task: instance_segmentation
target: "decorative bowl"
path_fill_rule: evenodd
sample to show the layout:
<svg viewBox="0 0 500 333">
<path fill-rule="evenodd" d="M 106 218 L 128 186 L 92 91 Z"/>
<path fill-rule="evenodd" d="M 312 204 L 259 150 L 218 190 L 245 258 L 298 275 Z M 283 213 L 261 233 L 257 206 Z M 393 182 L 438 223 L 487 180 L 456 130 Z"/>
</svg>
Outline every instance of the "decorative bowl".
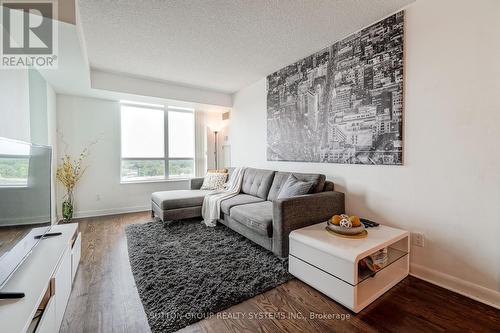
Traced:
<svg viewBox="0 0 500 333">
<path fill-rule="evenodd" d="M 328 221 L 327 223 L 327 227 L 331 230 L 337 233 L 345 235 L 355 235 L 360 233 L 364 231 L 365 229 L 364 225 L 362 223 L 360 226 L 356 227 L 352 227 L 348 228 L 335 225 Z"/>
</svg>

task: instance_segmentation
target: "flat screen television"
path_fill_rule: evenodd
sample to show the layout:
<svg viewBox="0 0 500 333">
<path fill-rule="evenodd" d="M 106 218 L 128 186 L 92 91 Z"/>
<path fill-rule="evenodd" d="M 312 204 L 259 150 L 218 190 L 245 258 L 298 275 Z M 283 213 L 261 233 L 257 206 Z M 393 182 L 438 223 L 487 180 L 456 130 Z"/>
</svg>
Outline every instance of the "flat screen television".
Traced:
<svg viewBox="0 0 500 333">
<path fill-rule="evenodd" d="M 38 145 L 7 139 L 0 137 L 0 294 L 4 291 L 5 284 L 42 238 L 49 230 L 51 226 L 51 161 L 52 149 L 47 146 Z"/>
</svg>

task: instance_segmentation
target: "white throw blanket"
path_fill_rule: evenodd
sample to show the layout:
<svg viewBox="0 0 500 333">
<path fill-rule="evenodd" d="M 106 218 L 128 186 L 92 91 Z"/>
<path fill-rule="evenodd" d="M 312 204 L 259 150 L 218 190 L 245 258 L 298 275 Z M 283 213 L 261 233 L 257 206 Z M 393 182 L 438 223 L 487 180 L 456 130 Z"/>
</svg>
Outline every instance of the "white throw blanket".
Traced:
<svg viewBox="0 0 500 333">
<path fill-rule="evenodd" d="M 240 192 L 245 168 L 239 167 L 234 169 L 228 181 L 225 185 L 223 190 L 220 190 L 207 194 L 204 199 L 202 207 L 202 212 L 203 222 L 206 226 L 215 227 L 218 220 L 220 216 L 220 205 L 222 201 L 230 198 L 237 195 Z"/>
</svg>

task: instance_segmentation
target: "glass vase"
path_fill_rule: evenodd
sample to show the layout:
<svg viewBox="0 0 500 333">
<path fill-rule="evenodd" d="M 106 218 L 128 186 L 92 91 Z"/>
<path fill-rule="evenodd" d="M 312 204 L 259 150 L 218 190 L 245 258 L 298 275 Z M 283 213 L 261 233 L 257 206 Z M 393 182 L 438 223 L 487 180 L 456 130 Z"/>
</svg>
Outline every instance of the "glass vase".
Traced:
<svg viewBox="0 0 500 333">
<path fill-rule="evenodd" d="M 64 200 L 62 204 L 62 211 L 63 221 L 65 222 L 69 222 L 72 220 L 73 214 L 73 205 L 72 200 Z"/>
</svg>

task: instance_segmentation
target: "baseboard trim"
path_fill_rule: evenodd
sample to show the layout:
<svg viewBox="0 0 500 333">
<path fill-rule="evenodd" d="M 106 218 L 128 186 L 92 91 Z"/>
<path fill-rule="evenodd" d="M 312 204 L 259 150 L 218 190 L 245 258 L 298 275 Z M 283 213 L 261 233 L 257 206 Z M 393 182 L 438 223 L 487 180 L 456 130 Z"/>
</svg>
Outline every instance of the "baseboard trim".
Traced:
<svg viewBox="0 0 500 333">
<path fill-rule="evenodd" d="M 151 210 L 151 206 L 150 205 L 146 206 L 138 206 L 118 208 L 106 209 L 100 210 L 78 211 L 73 213 L 73 218 L 83 218 L 103 216 L 114 215 L 118 214 L 138 212 L 149 211 Z"/>
<path fill-rule="evenodd" d="M 500 309 L 500 292 L 474 284 L 472 283 L 444 273 L 416 264 L 410 264 L 410 275 L 447 289 L 475 300 L 491 306 Z"/>
</svg>

